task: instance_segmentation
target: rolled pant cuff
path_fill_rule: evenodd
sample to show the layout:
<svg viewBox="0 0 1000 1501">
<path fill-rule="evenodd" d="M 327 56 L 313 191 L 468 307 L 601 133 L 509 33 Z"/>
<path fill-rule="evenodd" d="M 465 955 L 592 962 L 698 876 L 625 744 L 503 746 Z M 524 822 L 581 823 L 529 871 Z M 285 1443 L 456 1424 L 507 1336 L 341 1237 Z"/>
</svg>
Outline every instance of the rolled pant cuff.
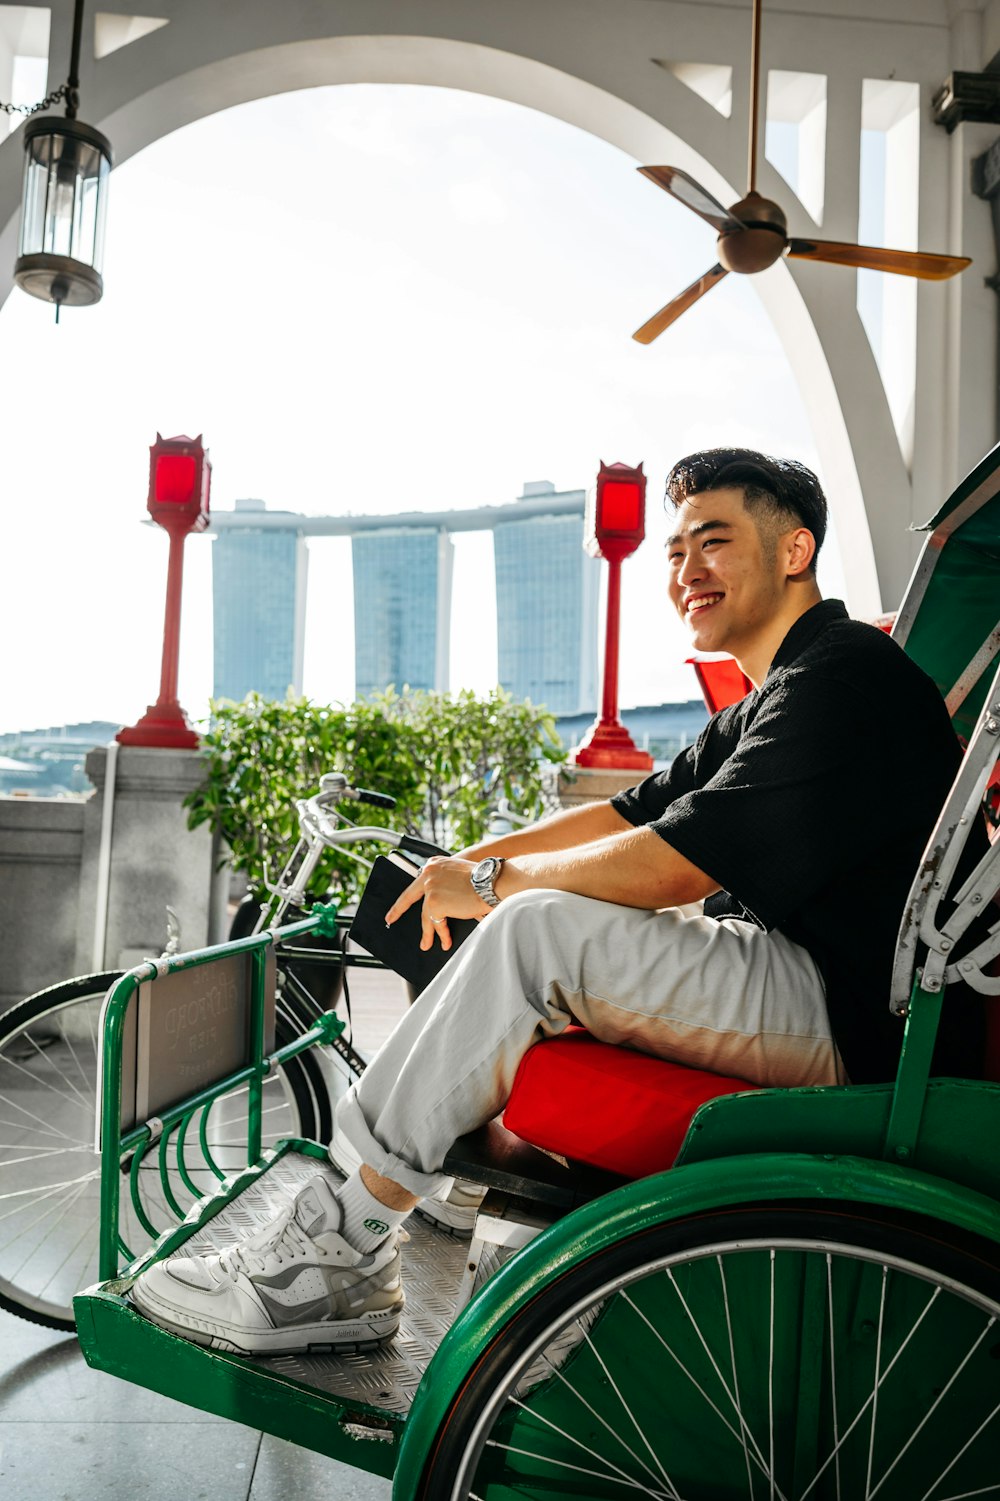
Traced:
<svg viewBox="0 0 1000 1501">
<path fill-rule="evenodd" d="M 338 1103 L 335 1130 L 345 1137 L 364 1163 L 376 1172 L 418 1197 L 429 1197 L 440 1200 L 445 1198 L 454 1185 L 454 1177 L 440 1172 L 426 1173 L 415 1169 L 397 1155 L 387 1152 L 373 1136 L 352 1090 Z"/>
</svg>

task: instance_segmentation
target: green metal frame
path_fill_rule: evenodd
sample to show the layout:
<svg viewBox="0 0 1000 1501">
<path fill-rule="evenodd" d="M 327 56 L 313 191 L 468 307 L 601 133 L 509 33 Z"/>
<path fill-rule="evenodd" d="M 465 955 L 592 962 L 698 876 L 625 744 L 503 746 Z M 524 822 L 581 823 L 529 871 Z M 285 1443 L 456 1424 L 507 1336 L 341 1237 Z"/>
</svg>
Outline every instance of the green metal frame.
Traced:
<svg viewBox="0 0 1000 1501">
<path fill-rule="evenodd" d="M 317 904 L 309 917 L 286 927 L 222 945 L 139 965 L 122 976 L 110 990 L 104 1019 L 101 1118 L 101 1224 L 99 1265 L 101 1281 L 119 1277 L 122 1267 L 137 1259 L 120 1235 L 121 1163 L 131 1157 L 129 1180 L 132 1201 L 138 1221 L 160 1248 L 167 1243 L 159 1239 L 167 1232 L 152 1223 L 141 1196 L 140 1170 L 146 1157 L 156 1146 L 159 1182 L 169 1209 L 190 1234 L 190 1224 L 172 1189 L 169 1173 L 169 1145 L 173 1136 L 178 1174 L 188 1191 L 199 1201 L 203 1193 L 193 1181 L 186 1151 L 191 1125 L 198 1116 L 197 1138 L 202 1162 L 221 1183 L 227 1176 L 214 1160 L 208 1138 L 208 1115 L 215 1100 L 245 1086 L 248 1094 L 246 1160 L 248 1167 L 261 1162 L 262 1095 L 265 1076 L 314 1044 L 330 1042 L 343 1031 L 345 1023 L 332 1012 L 322 1015 L 314 1027 L 274 1054 L 264 1055 L 266 996 L 266 953 L 270 947 L 316 931 L 330 937 L 336 930 L 336 905 Z M 243 953 L 251 955 L 249 1057 L 246 1065 L 123 1135 L 121 1129 L 123 1040 L 128 1009 L 141 984 Z"/>
</svg>

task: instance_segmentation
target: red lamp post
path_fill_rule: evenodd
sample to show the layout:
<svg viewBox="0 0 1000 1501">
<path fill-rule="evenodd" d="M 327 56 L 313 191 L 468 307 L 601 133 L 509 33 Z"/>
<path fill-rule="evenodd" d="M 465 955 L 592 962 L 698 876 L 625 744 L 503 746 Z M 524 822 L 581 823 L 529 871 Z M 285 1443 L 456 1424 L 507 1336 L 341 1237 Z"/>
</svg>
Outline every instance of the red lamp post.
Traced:
<svg viewBox="0 0 1000 1501">
<path fill-rule="evenodd" d="M 122 729 L 115 738 L 122 744 L 166 748 L 198 748 L 199 739 L 177 698 L 184 540 L 189 532 L 204 530 L 208 523 L 211 465 L 200 435 L 194 439 L 182 436 L 164 440 L 158 432 L 155 444 L 150 447 L 150 478 L 147 506 L 150 516 L 169 533 L 169 552 L 160 689 L 158 698 L 134 726 Z"/>
<path fill-rule="evenodd" d="M 602 557 L 609 563 L 602 711 L 571 758 L 581 767 L 651 770 L 654 762 L 649 754 L 637 748 L 618 716 L 618 678 L 620 599 L 620 573 L 622 561 L 636 550 L 644 538 L 644 511 L 646 480 L 641 464 L 635 469 L 620 463 L 605 465 L 602 461 L 594 491 L 588 501 L 585 546 L 590 555 Z"/>
</svg>

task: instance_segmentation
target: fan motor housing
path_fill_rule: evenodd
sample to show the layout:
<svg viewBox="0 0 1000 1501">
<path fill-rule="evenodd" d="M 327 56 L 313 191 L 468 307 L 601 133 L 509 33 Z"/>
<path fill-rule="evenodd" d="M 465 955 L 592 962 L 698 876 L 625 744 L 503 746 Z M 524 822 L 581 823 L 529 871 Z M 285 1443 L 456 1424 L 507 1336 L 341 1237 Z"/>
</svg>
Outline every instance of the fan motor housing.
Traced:
<svg viewBox="0 0 1000 1501">
<path fill-rule="evenodd" d="M 732 206 L 729 212 L 742 227 L 730 229 L 719 237 L 717 247 L 720 262 L 728 271 L 749 274 L 766 269 L 780 257 L 787 242 L 787 223 L 784 212 L 778 204 L 766 199 L 755 191 L 751 191 L 746 197 Z"/>
<path fill-rule="evenodd" d="M 764 270 L 780 258 L 786 243 L 786 236 L 776 228 L 747 227 L 746 229 L 734 230 L 719 237 L 717 244 L 718 260 L 727 271 L 748 274 Z"/>
</svg>

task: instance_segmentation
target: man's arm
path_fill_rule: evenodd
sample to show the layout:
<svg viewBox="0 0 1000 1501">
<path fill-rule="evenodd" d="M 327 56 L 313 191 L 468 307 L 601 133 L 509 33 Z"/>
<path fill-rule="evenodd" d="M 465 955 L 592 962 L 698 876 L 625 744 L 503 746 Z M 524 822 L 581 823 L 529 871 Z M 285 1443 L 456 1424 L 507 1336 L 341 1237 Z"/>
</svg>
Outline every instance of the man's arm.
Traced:
<svg viewBox="0 0 1000 1501">
<path fill-rule="evenodd" d="M 608 836 L 625 832 L 634 827 L 608 801 L 587 804 L 561 811 L 525 828 L 494 838 L 488 838 L 459 852 L 455 858 L 477 862 L 487 855 L 510 857 L 569 849 L 577 846 L 590 844 Z"/>
<path fill-rule="evenodd" d="M 629 827 L 582 846 L 508 856 L 494 887 L 500 901 L 516 892 L 537 889 L 561 890 L 648 910 L 697 901 L 720 889 L 718 882 L 699 869 L 650 829 Z M 472 861 L 457 857 L 430 861 L 385 916 L 389 924 L 415 903 L 422 900 L 422 949 L 430 949 L 435 933 L 446 950 L 451 947 L 447 917 L 482 918 L 490 911 L 471 886 Z"/>
<path fill-rule="evenodd" d="M 520 891 L 543 888 L 568 891 L 605 901 L 652 910 L 699 901 L 720 889 L 719 885 L 650 828 L 629 826 L 625 831 L 574 849 L 525 855 L 506 861 L 494 888 L 501 899 Z"/>
</svg>

